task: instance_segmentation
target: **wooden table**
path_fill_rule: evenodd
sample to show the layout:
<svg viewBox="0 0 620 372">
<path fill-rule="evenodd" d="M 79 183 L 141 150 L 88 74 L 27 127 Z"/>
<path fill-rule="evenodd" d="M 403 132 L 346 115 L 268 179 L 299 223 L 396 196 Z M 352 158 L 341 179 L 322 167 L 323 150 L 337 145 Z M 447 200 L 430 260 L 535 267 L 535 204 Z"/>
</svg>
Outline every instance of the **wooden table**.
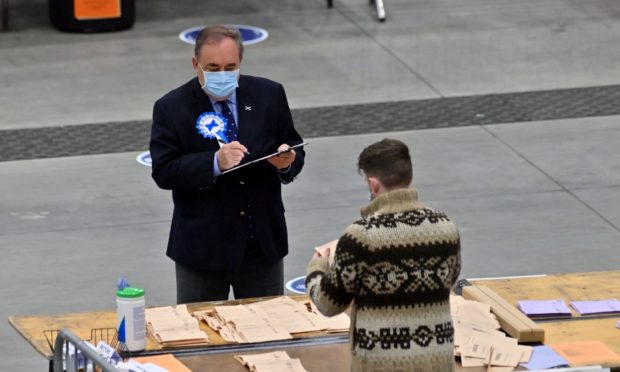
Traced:
<svg viewBox="0 0 620 372">
<path fill-rule="evenodd" d="M 568 303 L 575 300 L 601 299 L 616 298 L 620 300 L 620 271 L 603 271 L 600 272 L 572 273 L 500 279 L 480 280 L 472 280 L 472 284 L 484 285 L 489 287 L 507 301 L 515 305 L 520 300 L 529 300 L 562 299 Z M 575 317 L 580 317 L 575 311 Z"/>
<path fill-rule="evenodd" d="M 14 328 L 36 351 L 49 360 L 53 360 L 53 351 L 47 339 L 44 330 L 59 330 L 67 327 L 79 337 L 85 340 L 91 340 L 91 329 L 109 329 L 113 331 L 117 327 L 116 311 L 101 311 L 99 312 L 75 313 L 56 315 L 20 316 L 9 316 L 9 322 Z M 204 322 L 200 322 L 200 328 L 207 333 L 211 345 L 191 348 L 175 349 L 164 349 L 157 343 L 147 337 L 146 350 L 142 352 L 136 353 L 136 355 L 148 355 L 166 353 L 192 353 L 200 350 L 205 351 L 218 348 L 222 350 L 232 347 L 242 346 L 250 347 L 246 344 L 233 344 L 222 339 L 219 334 L 207 326 Z M 310 343 L 330 342 L 336 340 L 346 341 L 347 333 L 331 334 L 324 332 L 308 332 L 295 334 L 293 340 L 286 340 L 263 343 L 267 345 L 280 345 L 284 346 L 303 341 Z M 187 304 L 189 312 L 210 309 L 217 305 L 230 305 L 255 302 L 262 299 L 257 298 L 231 301 L 197 303 Z M 305 301 L 309 298 L 304 295 L 291 296 L 296 301 Z"/>
<path fill-rule="evenodd" d="M 518 300 L 534 300 L 563 299 L 567 304 L 575 300 L 592 300 L 613 298 L 620 299 L 620 271 L 606 271 L 602 272 L 573 273 L 530 277 L 483 280 L 473 280 L 471 284 L 487 286 L 511 304 L 516 305 Z M 542 321 L 537 321 L 545 330 L 545 344 L 549 344 L 593 340 L 602 341 L 616 353 L 620 355 L 620 329 L 615 328 L 620 316 L 581 316 L 573 310 L 573 319 Z M 616 362 L 604 364 L 615 371 L 620 369 L 620 363 Z"/>
<path fill-rule="evenodd" d="M 312 372 L 346 372 L 350 370 L 350 361 L 351 357 L 348 343 L 338 343 L 332 344 L 305 346 L 298 347 L 294 346 L 283 348 L 256 350 L 251 350 L 204 355 L 182 356 L 177 358 L 194 372 L 248 372 L 248 368 L 244 366 L 233 357 L 234 355 L 262 353 L 273 351 L 286 351 L 290 358 L 298 358 L 306 369 Z M 463 368 L 459 362 L 455 362 L 455 371 L 460 372 L 486 372 L 487 368 Z"/>
<path fill-rule="evenodd" d="M 350 352 L 346 333 L 329 335 L 324 332 L 313 332 L 296 335 L 295 339 L 263 344 L 231 344 L 226 342 L 215 332 L 202 322 L 200 328 L 207 332 L 212 344 L 206 347 L 175 349 L 163 349 L 148 337 L 146 350 L 139 355 L 150 355 L 160 353 L 173 353 L 194 372 L 212 372 L 231 371 L 248 372 L 246 368 L 232 357 L 237 354 L 258 353 L 279 350 L 285 350 L 291 358 L 300 358 L 304 366 L 311 371 L 336 372 L 348 371 L 350 364 Z M 117 320 L 115 311 L 102 311 L 100 312 L 74 313 L 58 315 L 20 316 L 9 316 L 9 322 L 39 354 L 51 361 L 53 357 L 53 352 L 45 337 L 44 330 L 68 328 L 83 339 L 90 339 L 92 328 L 115 328 Z M 205 310 L 221 304 L 234 304 L 252 302 L 258 299 L 225 302 L 188 304 L 188 311 Z M 485 372 L 486 368 L 472 368 L 464 369 L 455 361 L 456 371 Z M 306 295 L 290 297 L 300 301 L 308 300 Z"/>
<path fill-rule="evenodd" d="M 225 342 L 220 336 L 202 323 L 200 328 L 207 332 L 212 343 L 209 347 L 174 349 L 164 349 L 148 338 L 145 354 L 172 352 L 194 371 L 216 372 L 225 371 L 248 371 L 231 356 L 236 354 L 249 352 L 253 353 L 277 350 L 286 350 L 292 358 L 300 358 L 304 366 L 312 371 L 347 371 L 351 359 L 345 334 L 330 336 L 323 332 L 315 332 L 298 335 L 294 340 L 275 344 L 247 345 L 236 345 Z M 616 298 L 620 299 L 620 271 L 565 274 L 528 278 L 515 278 L 472 281 L 472 284 L 486 285 L 509 302 L 513 304 L 522 299 L 544 299 L 563 298 L 567 303 L 573 300 Z M 116 315 L 114 311 L 97 312 L 36 316 L 10 316 L 9 322 L 41 355 L 51 361 L 53 354 L 43 332 L 47 329 L 69 328 L 80 337 L 90 339 L 92 328 L 116 328 Z M 611 349 L 620 355 L 620 330 L 615 328 L 616 321 L 620 321 L 620 317 L 606 318 L 587 318 L 578 316 L 570 320 L 539 322 L 545 328 L 547 344 L 576 341 L 597 340 L 605 342 Z M 258 299 L 213 303 L 197 303 L 187 305 L 190 311 L 209 309 L 216 305 L 245 303 L 259 300 Z M 478 372 L 486 369 L 464 368 L 457 364 L 457 371 L 465 371 Z M 291 296 L 298 301 L 307 300 L 307 296 Z M 606 365 L 615 371 L 620 371 L 620 365 Z"/>
</svg>

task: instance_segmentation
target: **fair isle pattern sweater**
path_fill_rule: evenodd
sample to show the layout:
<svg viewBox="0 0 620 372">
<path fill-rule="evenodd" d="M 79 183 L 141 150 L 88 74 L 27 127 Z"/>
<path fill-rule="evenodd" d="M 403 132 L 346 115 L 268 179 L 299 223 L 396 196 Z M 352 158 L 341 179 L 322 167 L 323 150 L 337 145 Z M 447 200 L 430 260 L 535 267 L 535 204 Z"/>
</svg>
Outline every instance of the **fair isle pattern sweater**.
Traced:
<svg viewBox="0 0 620 372">
<path fill-rule="evenodd" d="M 338 242 L 331 266 L 326 257 L 313 258 L 307 267 L 306 287 L 310 298 L 322 313 L 329 316 L 344 312 L 352 302 L 350 340 L 352 350 L 352 371 L 367 371 L 440 372 L 453 371 L 453 330 L 449 304 L 449 293 L 460 272 L 460 237 L 456 226 L 445 214 L 428 208 L 418 201 L 417 190 L 409 188 L 396 190 L 381 195 L 362 210 L 362 218 L 348 227 Z"/>
</svg>

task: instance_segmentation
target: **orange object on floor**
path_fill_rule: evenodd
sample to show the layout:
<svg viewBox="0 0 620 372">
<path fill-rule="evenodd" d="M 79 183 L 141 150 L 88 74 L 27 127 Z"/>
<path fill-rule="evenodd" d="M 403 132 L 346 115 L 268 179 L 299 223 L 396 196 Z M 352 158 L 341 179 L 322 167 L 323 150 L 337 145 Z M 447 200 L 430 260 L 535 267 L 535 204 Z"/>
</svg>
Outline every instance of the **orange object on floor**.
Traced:
<svg viewBox="0 0 620 372">
<path fill-rule="evenodd" d="M 96 19 L 121 18 L 121 4 L 120 0 L 74 0 L 74 17 L 79 20 Z"/>
</svg>

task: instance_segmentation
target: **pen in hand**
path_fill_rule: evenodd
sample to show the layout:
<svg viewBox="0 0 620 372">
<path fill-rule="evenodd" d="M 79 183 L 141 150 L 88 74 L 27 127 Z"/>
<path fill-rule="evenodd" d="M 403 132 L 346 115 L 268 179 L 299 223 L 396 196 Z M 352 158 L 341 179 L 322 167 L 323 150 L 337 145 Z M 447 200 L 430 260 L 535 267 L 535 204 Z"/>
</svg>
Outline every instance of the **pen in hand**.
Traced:
<svg viewBox="0 0 620 372">
<path fill-rule="evenodd" d="M 218 143 L 220 148 L 228 143 L 219 138 L 217 138 Z M 251 155 L 251 153 L 246 149 L 241 151 L 246 155 Z"/>
</svg>

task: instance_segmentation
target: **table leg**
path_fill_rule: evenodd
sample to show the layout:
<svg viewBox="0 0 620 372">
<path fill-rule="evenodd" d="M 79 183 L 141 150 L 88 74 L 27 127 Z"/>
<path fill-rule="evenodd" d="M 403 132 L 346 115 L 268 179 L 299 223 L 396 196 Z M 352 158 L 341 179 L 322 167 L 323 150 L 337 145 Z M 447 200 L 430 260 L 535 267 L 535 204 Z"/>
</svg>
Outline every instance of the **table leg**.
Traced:
<svg viewBox="0 0 620 372">
<path fill-rule="evenodd" d="M 7 31 L 9 26 L 8 21 L 9 23 L 9 0 L 2 0 L 1 5 L 0 14 L 1 12 L 0 29 L 3 31 Z"/>
<path fill-rule="evenodd" d="M 374 0 L 374 1 L 376 7 L 377 17 L 380 22 L 384 22 L 386 16 L 384 7 L 383 0 Z"/>
</svg>

